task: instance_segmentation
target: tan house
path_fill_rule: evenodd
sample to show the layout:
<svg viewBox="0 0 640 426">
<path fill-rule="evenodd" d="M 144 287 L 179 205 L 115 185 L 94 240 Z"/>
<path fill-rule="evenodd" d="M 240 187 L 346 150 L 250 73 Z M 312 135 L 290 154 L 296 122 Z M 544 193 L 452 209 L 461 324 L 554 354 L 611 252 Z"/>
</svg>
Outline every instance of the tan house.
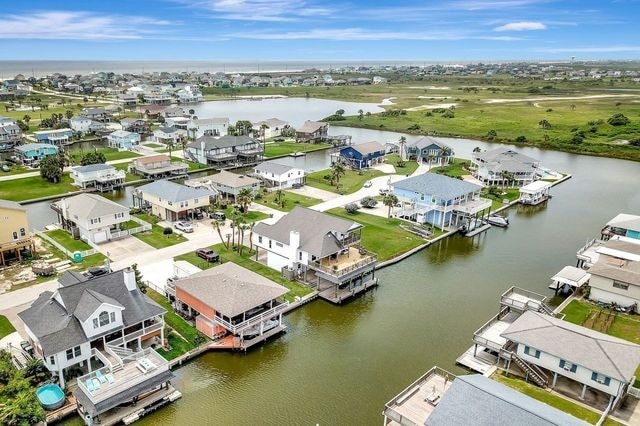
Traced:
<svg viewBox="0 0 640 426">
<path fill-rule="evenodd" d="M 160 154 L 158 155 L 154 155 L 142 157 L 134 159 L 129 167 L 129 171 L 144 178 L 149 179 L 174 178 L 187 177 L 188 164 L 178 161 L 171 161 L 171 159 L 168 155 Z"/>
<path fill-rule="evenodd" d="M 0 200 L 0 265 L 5 265 L 8 260 L 15 258 L 22 261 L 22 251 L 27 250 L 33 253 L 34 245 L 32 235 L 29 231 L 29 226 L 26 209 L 16 202 L 5 200 Z"/>
<path fill-rule="evenodd" d="M 146 209 L 150 209 L 152 214 L 166 221 L 174 221 L 189 218 L 191 213 L 196 209 L 206 207 L 210 205 L 211 197 L 215 197 L 216 193 L 208 189 L 198 188 L 194 188 L 179 184 L 166 180 L 159 180 L 137 188 L 134 194 L 134 204 L 138 207 Z"/>
<path fill-rule="evenodd" d="M 640 261 L 627 260 L 608 257 L 602 257 L 588 271 L 591 275 L 589 282 L 591 288 L 589 298 L 595 301 L 609 303 L 615 303 L 623 307 L 628 307 L 635 306 L 634 310 L 638 312 L 638 305 L 640 302 Z"/>
</svg>

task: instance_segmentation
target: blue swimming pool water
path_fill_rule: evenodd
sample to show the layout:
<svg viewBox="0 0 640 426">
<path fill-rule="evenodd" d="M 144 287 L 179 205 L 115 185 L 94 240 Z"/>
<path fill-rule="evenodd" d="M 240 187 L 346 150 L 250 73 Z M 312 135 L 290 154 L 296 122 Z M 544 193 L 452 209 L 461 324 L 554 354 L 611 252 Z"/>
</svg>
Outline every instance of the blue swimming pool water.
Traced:
<svg viewBox="0 0 640 426">
<path fill-rule="evenodd" d="M 65 396 L 63 391 L 58 385 L 54 384 L 48 384 L 39 388 L 36 393 L 39 400 L 45 409 L 55 409 L 62 405 L 64 401 Z"/>
</svg>

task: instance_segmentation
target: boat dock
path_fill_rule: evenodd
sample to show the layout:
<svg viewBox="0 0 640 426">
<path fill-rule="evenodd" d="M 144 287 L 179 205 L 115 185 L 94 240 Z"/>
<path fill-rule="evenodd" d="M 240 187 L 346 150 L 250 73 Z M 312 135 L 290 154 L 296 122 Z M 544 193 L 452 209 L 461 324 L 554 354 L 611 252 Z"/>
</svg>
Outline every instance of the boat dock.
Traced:
<svg viewBox="0 0 640 426">
<path fill-rule="evenodd" d="M 340 288 L 333 286 L 323 289 L 319 289 L 318 296 L 323 299 L 335 304 L 341 304 L 351 299 L 357 295 L 378 286 L 378 278 L 374 278 L 360 285 L 350 287 Z"/>
</svg>

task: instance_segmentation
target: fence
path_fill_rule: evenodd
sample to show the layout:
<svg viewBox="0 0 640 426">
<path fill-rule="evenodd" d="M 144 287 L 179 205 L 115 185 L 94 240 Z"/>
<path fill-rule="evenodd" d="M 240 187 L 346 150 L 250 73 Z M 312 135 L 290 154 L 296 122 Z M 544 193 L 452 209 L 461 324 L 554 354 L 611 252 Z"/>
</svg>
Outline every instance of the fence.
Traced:
<svg viewBox="0 0 640 426">
<path fill-rule="evenodd" d="M 69 250 L 43 232 L 39 232 L 37 235 L 51 244 L 59 250 L 68 256 L 68 257 L 73 259 L 75 251 L 73 252 Z M 84 258 L 91 255 L 95 254 L 99 252 L 96 248 L 92 248 L 84 251 L 79 251 L 82 257 Z"/>
</svg>

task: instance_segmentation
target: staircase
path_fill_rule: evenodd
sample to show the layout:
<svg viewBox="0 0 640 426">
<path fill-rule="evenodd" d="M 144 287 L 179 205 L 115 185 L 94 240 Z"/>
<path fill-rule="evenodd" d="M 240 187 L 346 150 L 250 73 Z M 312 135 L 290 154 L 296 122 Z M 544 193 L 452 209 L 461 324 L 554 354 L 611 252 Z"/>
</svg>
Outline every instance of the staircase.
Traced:
<svg viewBox="0 0 640 426">
<path fill-rule="evenodd" d="M 516 364 L 520 368 L 526 373 L 529 379 L 537 385 L 543 388 L 546 388 L 548 383 L 548 379 L 546 375 L 536 366 L 528 363 L 519 357 L 513 352 L 511 352 L 511 358 Z"/>
<path fill-rule="evenodd" d="M 539 312 L 546 314 L 546 315 L 555 316 L 553 309 L 552 309 L 547 305 L 545 303 L 541 303 L 540 305 Z"/>
</svg>

